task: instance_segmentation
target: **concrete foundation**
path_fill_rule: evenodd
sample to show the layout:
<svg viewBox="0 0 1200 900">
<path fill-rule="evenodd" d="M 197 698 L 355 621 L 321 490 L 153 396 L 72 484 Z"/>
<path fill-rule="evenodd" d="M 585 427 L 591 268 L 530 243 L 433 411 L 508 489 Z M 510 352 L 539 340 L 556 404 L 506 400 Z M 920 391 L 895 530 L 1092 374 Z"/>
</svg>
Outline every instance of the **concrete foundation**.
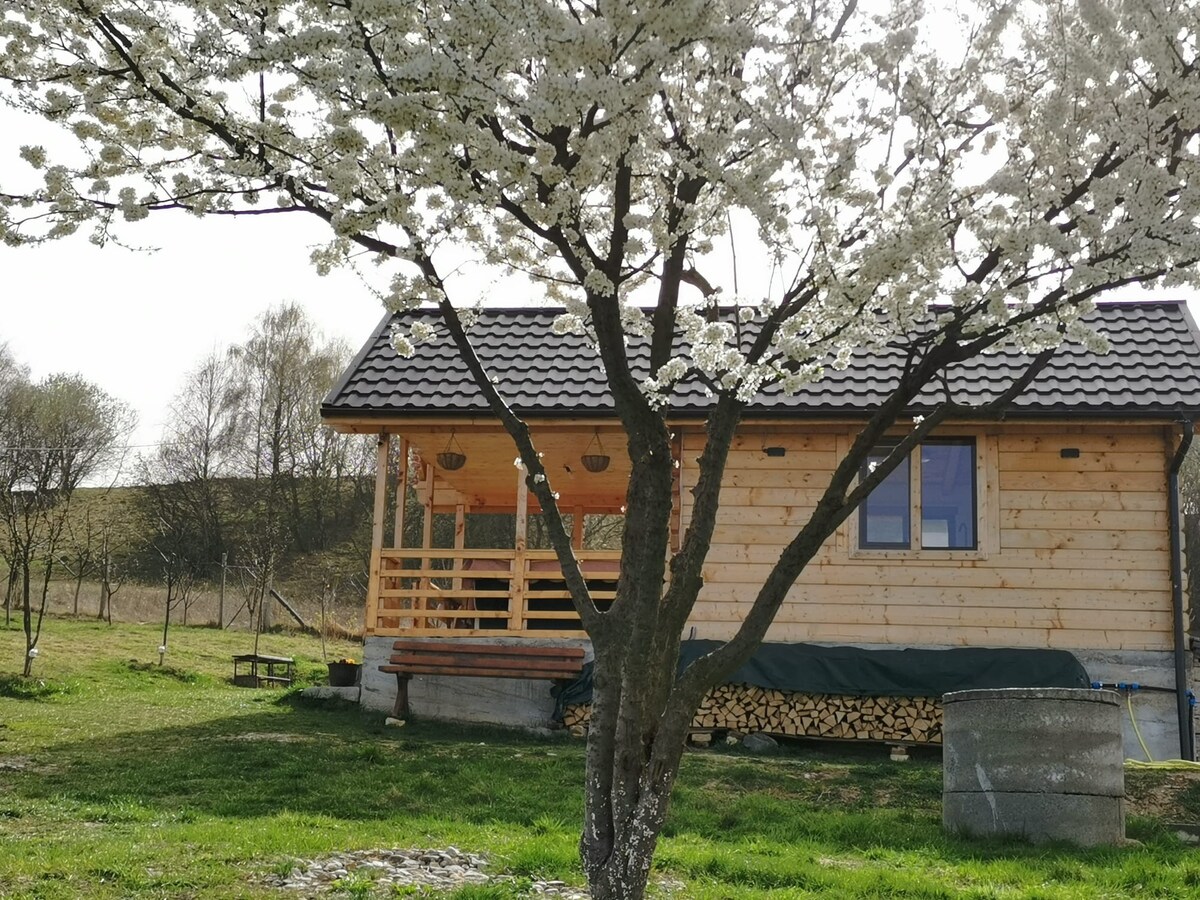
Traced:
<svg viewBox="0 0 1200 900">
<path fill-rule="evenodd" d="M 1139 731 L 1154 760 L 1179 759 L 1181 750 L 1175 694 L 1159 691 L 1139 690 L 1121 697 L 1123 748 L 1125 758 L 1146 761 L 1147 755 L 1132 726 L 1129 709 L 1130 699 Z M 1170 652 L 1130 651 L 1073 651 L 1093 681 L 1107 683 L 1137 683 L 1141 685 L 1173 689 L 1175 684 L 1174 655 Z M 1187 656 L 1190 682 L 1193 655 L 1189 652 Z"/>
<path fill-rule="evenodd" d="M 416 675 L 409 681 L 408 696 L 410 712 L 419 717 L 462 722 L 476 722 L 539 729 L 551 726 L 555 702 L 551 692 L 554 682 L 547 679 L 522 679 Z M 397 684 L 395 675 L 379 671 L 379 666 L 387 664 L 395 638 L 371 636 L 365 639 L 360 701 L 363 708 L 390 713 L 395 703 Z M 590 647 L 586 642 L 576 641 L 499 638 L 468 642 L 530 646 L 560 646 L 571 644 Z"/>
<path fill-rule="evenodd" d="M 1063 840 L 1086 846 L 1120 843 L 1124 838 L 1124 784 L 1120 699 L 1115 693 L 1085 689 L 1008 689 L 955 692 L 944 697 L 943 766 L 943 818 L 946 829 L 978 836 L 1020 836 L 1034 841 Z"/>
<path fill-rule="evenodd" d="M 417 677 L 410 682 L 410 705 L 416 714 L 427 717 L 537 727 L 545 726 L 554 706 L 549 694 L 550 681 Z M 1174 687 L 1174 656 L 1169 652 L 1073 651 L 1093 681 Z M 1180 747 L 1174 694 L 1141 690 L 1132 695 L 1134 717 L 1152 757 L 1156 760 L 1179 758 Z M 370 636 L 365 641 L 360 703 L 366 708 L 389 713 L 395 703 L 396 677 L 378 671 L 378 666 L 386 663 L 395 638 Z M 1146 760 L 1146 755 L 1132 727 L 1125 696 L 1121 698 L 1121 721 L 1123 758 Z M 538 643 L 527 639 L 499 638 L 488 642 Z M 540 641 L 544 644 L 562 645 L 563 641 Z M 588 647 L 587 641 L 572 642 Z"/>
</svg>

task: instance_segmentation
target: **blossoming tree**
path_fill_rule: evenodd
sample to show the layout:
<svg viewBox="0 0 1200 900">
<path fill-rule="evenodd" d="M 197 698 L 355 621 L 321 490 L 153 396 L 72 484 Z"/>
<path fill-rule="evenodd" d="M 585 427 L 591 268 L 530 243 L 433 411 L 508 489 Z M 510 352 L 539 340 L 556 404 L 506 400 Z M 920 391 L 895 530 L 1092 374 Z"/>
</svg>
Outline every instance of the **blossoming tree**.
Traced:
<svg viewBox="0 0 1200 900">
<path fill-rule="evenodd" d="M 515 443 L 596 654 L 595 702 L 587 758 L 582 859 L 595 898 L 641 898 L 692 712 L 707 688 L 752 653 L 798 574 L 861 499 L 945 417 L 989 413 L 1017 393 L 1063 339 L 1102 341 L 1079 326 L 1079 313 L 1102 292 L 1129 284 L 1194 285 L 1197 257 L 1200 7 L 1190 0 L 985 0 L 949 13 L 904 0 L 860 10 L 856 0 L 426 0 L 11 0 L 0 22 L 0 74 L 14 103 L 61 125 L 73 139 L 66 151 L 21 147 L 38 180 L 2 187 L 0 232 L 8 243 L 38 242 L 87 228 L 100 243 L 118 226 L 170 208 L 211 216 L 312 214 L 330 224 L 331 242 L 315 256 L 320 269 L 367 251 L 391 274 L 392 305 L 437 304 L 445 327 L 393 335 L 401 352 L 420 340 L 453 339 Z M 633 463 L 617 601 L 603 614 L 592 604 L 533 439 L 472 353 L 468 334 L 474 293 L 449 274 L 465 248 L 491 267 L 527 274 L 531 287 L 565 307 L 557 330 L 586 332 L 599 350 Z M 783 551 L 734 638 L 678 674 L 678 648 L 716 520 L 723 465 L 744 404 L 767 384 L 793 391 L 846 361 L 854 347 L 899 349 L 907 361 L 893 395 L 865 423 L 807 522 Z M 965 409 L 947 397 L 864 479 L 860 464 L 914 396 L 950 364 L 1005 345 L 1029 350 L 1030 368 L 989 408 Z M 668 553 L 672 462 L 666 412 L 676 385 L 698 378 L 713 394 L 690 526 L 677 552 Z M 762 254 L 770 285 L 741 297 L 710 259 L 732 223 Z M 649 344 L 648 372 L 633 366 L 626 348 L 632 334 Z"/>
</svg>

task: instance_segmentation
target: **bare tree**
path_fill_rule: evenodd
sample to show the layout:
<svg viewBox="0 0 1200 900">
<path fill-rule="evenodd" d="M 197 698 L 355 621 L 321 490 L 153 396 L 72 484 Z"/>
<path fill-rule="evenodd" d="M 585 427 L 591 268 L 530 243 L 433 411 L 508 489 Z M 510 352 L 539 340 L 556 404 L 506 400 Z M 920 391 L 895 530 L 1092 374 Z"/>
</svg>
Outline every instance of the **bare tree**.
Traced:
<svg viewBox="0 0 1200 900">
<path fill-rule="evenodd" d="M 101 528 L 93 521 L 92 508 L 83 509 L 82 517 L 75 516 L 69 517 L 66 523 L 66 534 L 63 549 L 59 559 L 60 564 L 74 580 L 72 607 L 72 615 L 79 616 L 79 602 L 82 585 L 85 579 L 100 572 L 100 548 L 96 546 L 101 534 Z"/>
<path fill-rule="evenodd" d="M 22 438 L 17 423 L 6 415 L 0 415 L 0 490 L 10 491 L 15 489 L 16 458 L 14 449 Z M 28 369 L 17 362 L 7 345 L 3 342 L 0 346 L 0 410 L 9 411 L 13 391 L 28 380 Z M 7 571 L 4 590 L 5 625 L 10 624 L 12 605 L 15 600 L 20 580 L 15 553 L 15 546 L 8 538 L 8 533 L 6 529 L 0 536 L 0 554 L 5 562 Z"/>
<path fill-rule="evenodd" d="M 0 511 L 11 559 L 18 573 L 23 626 L 26 640 L 23 674 L 29 675 L 35 658 L 49 593 L 50 580 L 57 565 L 75 490 L 88 478 L 100 475 L 121 456 L 120 442 L 133 427 L 134 418 L 130 408 L 78 376 L 55 375 L 36 383 L 18 382 L 3 395 L 4 452 L 0 459 Z"/>
<path fill-rule="evenodd" d="M 180 606 L 186 611 L 196 580 L 196 574 L 191 560 L 186 554 L 179 552 L 177 533 L 172 533 L 167 525 L 159 534 L 155 549 L 160 559 L 160 571 L 164 589 L 163 616 L 163 626 L 161 643 L 158 649 L 159 664 L 162 665 L 168 649 L 169 630 L 173 611 Z"/>
<path fill-rule="evenodd" d="M 223 480 L 234 474 L 239 427 L 242 423 L 242 390 L 231 354 L 214 351 L 186 376 L 182 387 L 174 399 L 157 454 L 142 462 L 141 482 L 158 489 L 152 498 L 156 517 L 190 522 L 191 538 L 187 550 L 198 572 L 208 571 L 228 548 L 227 512 L 222 495 Z"/>
<path fill-rule="evenodd" d="M 100 586 L 97 618 L 102 621 L 107 621 L 111 626 L 112 620 L 112 601 L 125 581 L 125 572 L 115 564 L 113 557 L 112 525 L 106 522 L 101 528 L 101 546 L 98 561 L 100 580 Z"/>
</svg>

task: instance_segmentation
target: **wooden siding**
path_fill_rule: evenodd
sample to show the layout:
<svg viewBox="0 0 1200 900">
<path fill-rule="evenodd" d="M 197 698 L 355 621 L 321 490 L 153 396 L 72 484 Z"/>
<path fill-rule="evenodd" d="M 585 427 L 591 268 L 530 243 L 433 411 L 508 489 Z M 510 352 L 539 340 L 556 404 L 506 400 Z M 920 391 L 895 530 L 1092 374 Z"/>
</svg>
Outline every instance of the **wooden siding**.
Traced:
<svg viewBox="0 0 1200 900">
<path fill-rule="evenodd" d="M 855 521 L 848 521 L 826 544 L 792 589 L 767 640 L 871 643 L 1154 650 L 1171 648 L 1169 561 L 1166 484 L 1167 436 L 1161 426 L 1015 424 L 943 428 L 941 436 L 975 436 L 980 464 L 980 546 L 978 551 L 858 551 Z M 731 451 L 722 494 L 722 508 L 705 572 L 705 586 L 689 623 L 698 638 L 731 636 L 783 545 L 806 520 L 852 432 L 795 434 L 770 426 L 741 433 Z M 694 468 L 704 435 L 683 432 L 683 480 L 694 484 Z M 683 493 L 682 525 L 690 520 L 692 497 Z M 766 457 L 763 446 L 786 446 L 786 456 Z M 1078 448 L 1078 458 L 1062 458 L 1062 448 Z"/>
</svg>

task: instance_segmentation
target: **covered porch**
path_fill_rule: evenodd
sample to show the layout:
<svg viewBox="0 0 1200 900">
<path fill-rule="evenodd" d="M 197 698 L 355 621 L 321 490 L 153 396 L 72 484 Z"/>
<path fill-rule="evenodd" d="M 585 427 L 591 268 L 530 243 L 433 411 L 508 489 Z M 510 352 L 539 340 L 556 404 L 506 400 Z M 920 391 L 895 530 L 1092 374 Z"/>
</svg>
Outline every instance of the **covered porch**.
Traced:
<svg viewBox="0 0 1200 900">
<path fill-rule="evenodd" d="M 516 465 L 512 441 L 494 420 L 464 419 L 456 421 L 333 423 L 339 430 L 377 433 L 378 439 L 370 572 L 365 618 L 365 634 L 384 637 L 503 638 L 585 638 L 542 521 L 540 505 L 528 489 L 524 469 Z M 619 568 L 624 496 L 630 468 L 622 433 L 617 425 L 585 420 L 552 420 L 531 425 L 572 539 L 572 544 L 595 601 L 602 609 L 613 601 Z"/>
</svg>

